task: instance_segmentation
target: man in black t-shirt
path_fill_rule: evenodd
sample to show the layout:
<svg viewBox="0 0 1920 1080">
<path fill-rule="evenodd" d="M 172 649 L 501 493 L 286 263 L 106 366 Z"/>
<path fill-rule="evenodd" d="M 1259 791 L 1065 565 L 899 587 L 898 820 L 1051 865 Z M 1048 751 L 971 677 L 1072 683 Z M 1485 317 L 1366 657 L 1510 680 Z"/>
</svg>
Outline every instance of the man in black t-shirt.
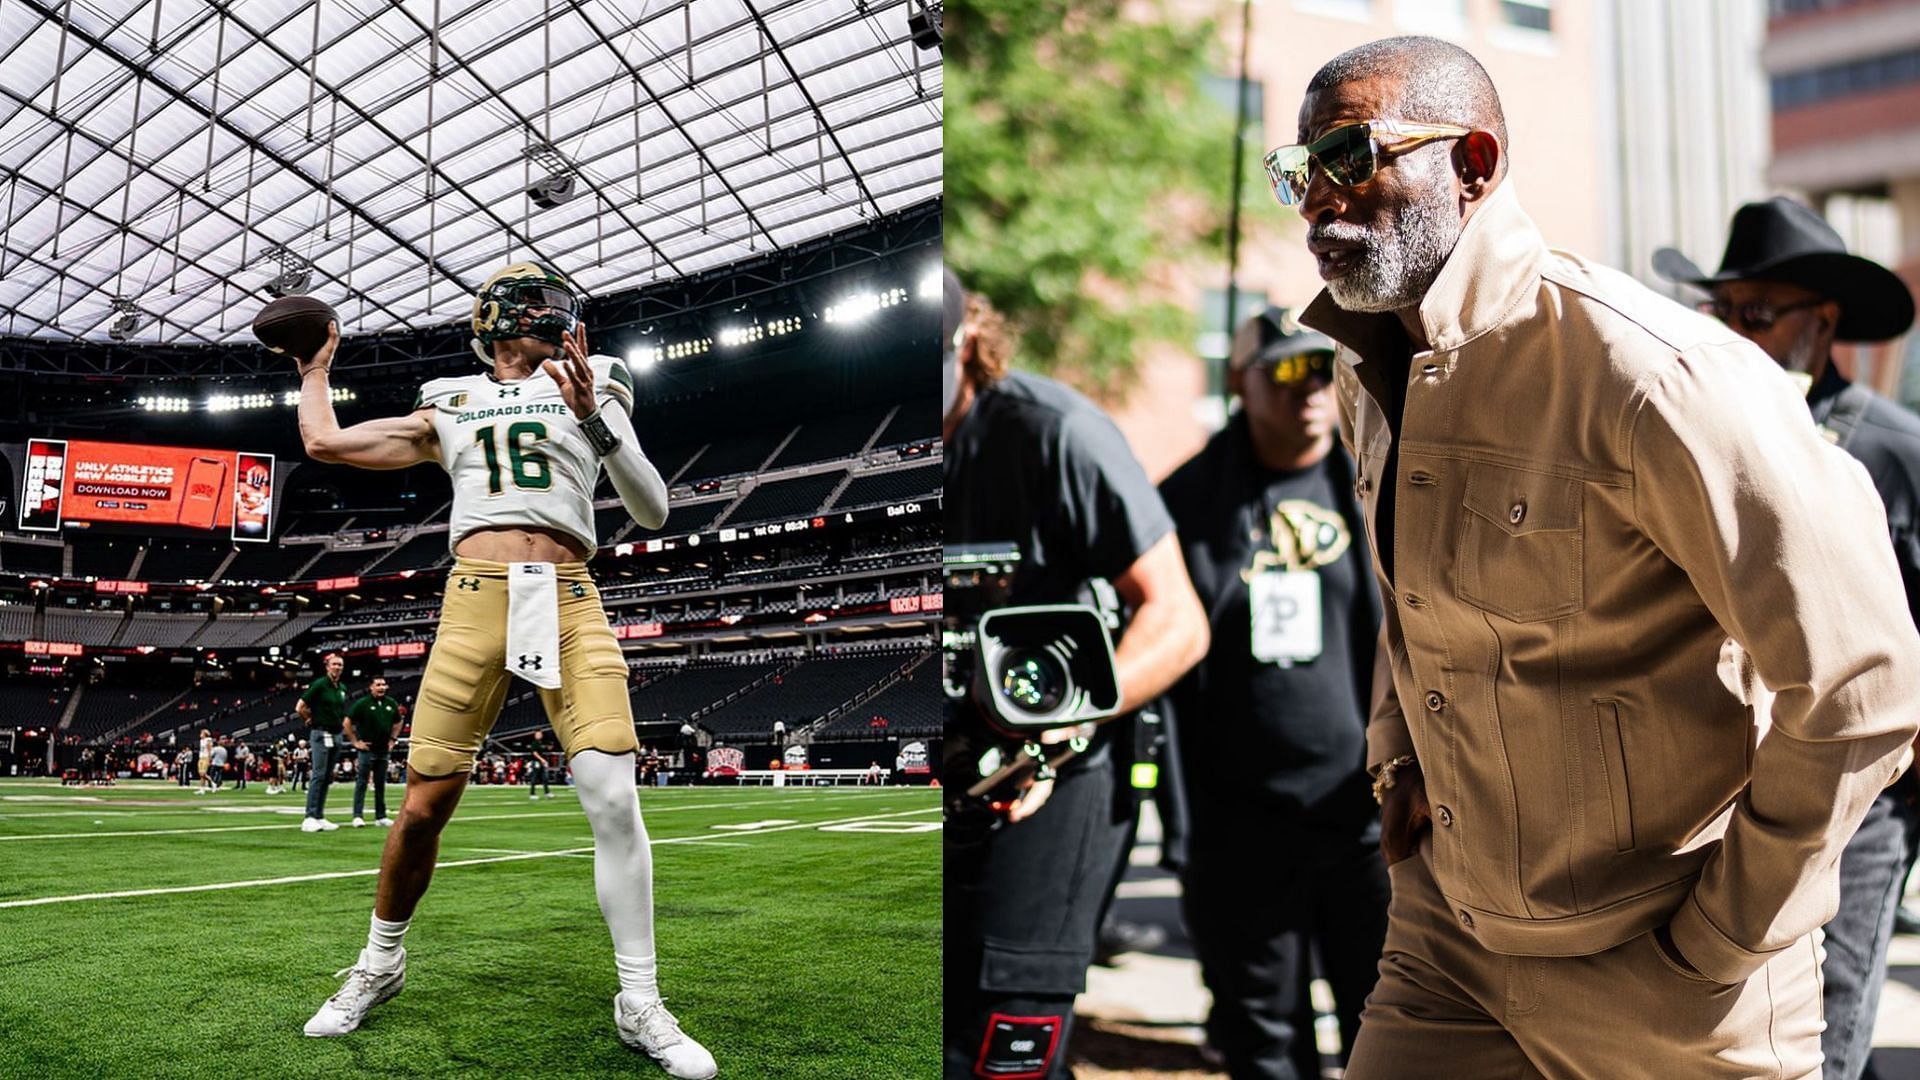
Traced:
<svg viewBox="0 0 1920 1080">
<path fill-rule="evenodd" d="M 948 545 L 1010 544 L 1021 552 L 1008 603 L 1015 605 L 1087 602 L 1093 579 L 1110 580 L 1131 618 L 1115 652 L 1124 717 L 1161 694 L 1206 651 L 1207 629 L 1164 507 L 1118 430 L 1086 398 L 1051 380 L 1005 370 L 1009 349 L 997 314 L 979 297 L 968 299 L 950 272 L 946 277 L 947 403 L 943 426 L 945 530 Z M 1083 988 L 1103 899 L 1121 857 L 1133 810 L 1117 796 L 1111 727 L 1101 727 L 1055 779 L 1035 782 L 1013 802 L 1006 825 L 983 834 L 949 829 L 944 841 L 944 1052 L 946 1080 L 1017 1075 L 1038 1079 L 1065 1076 L 1073 999 Z M 948 710 L 947 744 L 985 745 L 993 739 L 970 702 Z"/>
<path fill-rule="evenodd" d="M 1223 430 L 1161 486 L 1197 591 L 1210 616 L 1213 648 L 1171 695 L 1191 822 L 1181 886 L 1187 922 L 1213 1002 L 1206 1031 L 1234 1078 L 1319 1077 L 1321 1070 L 1309 997 L 1310 951 L 1317 951 L 1333 993 L 1345 1051 L 1353 1046 L 1363 1002 L 1373 986 L 1386 932 L 1389 883 L 1379 843 L 1379 819 L 1365 770 L 1365 737 L 1381 611 L 1371 575 L 1351 461 L 1336 442 L 1331 340 L 1296 326 L 1284 309 L 1272 308 L 1246 323 L 1234 339 L 1229 387 L 1242 404 Z"/>
</svg>

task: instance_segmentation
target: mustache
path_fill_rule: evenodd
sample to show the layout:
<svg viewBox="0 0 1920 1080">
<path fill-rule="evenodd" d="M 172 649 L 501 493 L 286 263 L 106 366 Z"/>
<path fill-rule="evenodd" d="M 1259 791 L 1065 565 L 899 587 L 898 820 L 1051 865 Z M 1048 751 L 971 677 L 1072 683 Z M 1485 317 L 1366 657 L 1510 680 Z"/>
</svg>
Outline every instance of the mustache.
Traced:
<svg viewBox="0 0 1920 1080">
<path fill-rule="evenodd" d="M 1307 228 L 1307 239 L 1309 243 L 1329 242 L 1339 244 L 1365 244 L 1376 239 L 1374 231 L 1363 226 L 1344 222 L 1316 222 Z"/>
</svg>

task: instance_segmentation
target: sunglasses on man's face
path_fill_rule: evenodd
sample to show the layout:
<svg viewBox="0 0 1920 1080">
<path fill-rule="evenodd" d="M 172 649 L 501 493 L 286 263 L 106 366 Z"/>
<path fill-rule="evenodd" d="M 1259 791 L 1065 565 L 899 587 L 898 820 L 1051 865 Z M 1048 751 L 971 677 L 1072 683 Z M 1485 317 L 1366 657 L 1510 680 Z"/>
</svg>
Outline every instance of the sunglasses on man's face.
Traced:
<svg viewBox="0 0 1920 1080">
<path fill-rule="evenodd" d="M 1273 385 L 1283 388 L 1299 387 L 1313 377 L 1325 382 L 1332 380 L 1333 354 L 1325 351 L 1313 351 L 1254 363 L 1254 370 L 1264 372 Z"/>
<path fill-rule="evenodd" d="M 1315 169 L 1336 185 L 1349 188 L 1367 183 L 1378 172 L 1381 156 L 1403 153 L 1436 140 L 1458 138 L 1471 134 L 1471 129 L 1451 125 L 1415 123 L 1384 119 L 1372 119 L 1338 127 L 1307 144 L 1282 146 L 1267 154 L 1264 164 L 1276 196 L 1282 206 L 1295 207 L 1303 204 Z"/>
<path fill-rule="evenodd" d="M 1698 311 L 1710 315 L 1737 330 L 1743 328 L 1760 334 L 1772 329 L 1782 315 L 1815 307 L 1827 302 L 1823 297 L 1793 303 L 1776 305 L 1763 300 L 1737 304 L 1721 297 L 1698 303 Z"/>
</svg>

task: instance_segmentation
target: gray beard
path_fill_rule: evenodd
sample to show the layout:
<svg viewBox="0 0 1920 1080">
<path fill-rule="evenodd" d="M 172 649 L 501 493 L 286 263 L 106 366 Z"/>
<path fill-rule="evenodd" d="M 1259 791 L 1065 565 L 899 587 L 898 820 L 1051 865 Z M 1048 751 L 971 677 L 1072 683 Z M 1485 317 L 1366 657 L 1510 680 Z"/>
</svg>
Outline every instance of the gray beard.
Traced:
<svg viewBox="0 0 1920 1080">
<path fill-rule="evenodd" d="M 1326 287 L 1337 305 L 1348 311 L 1378 313 L 1416 307 L 1438 276 L 1464 227 L 1455 210 L 1450 185 L 1442 181 L 1430 193 L 1404 207 L 1396 218 L 1367 228 L 1338 223 L 1318 228 L 1315 235 L 1338 241 L 1359 243 L 1362 252 L 1347 273 L 1328 282 Z"/>
</svg>

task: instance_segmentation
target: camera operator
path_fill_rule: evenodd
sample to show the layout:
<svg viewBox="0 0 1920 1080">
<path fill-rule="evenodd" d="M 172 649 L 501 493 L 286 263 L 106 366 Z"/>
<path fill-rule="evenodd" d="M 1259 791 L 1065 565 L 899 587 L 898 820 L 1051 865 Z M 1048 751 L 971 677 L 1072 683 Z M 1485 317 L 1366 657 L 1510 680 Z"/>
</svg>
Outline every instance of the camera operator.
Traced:
<svg viewBox="0 0 1920 1080">
<path fill-rule="evenodd" d="M 1167 511 L 1116 427 L 1085 398 L 1052 380 L 1005 370 L 1010 350 L 999 318 L 981 296 L 968 297 L 950 271 L 945 276 L 946 410 L 943 423 L 946 542 L 950 545 L 1005 543 L 1019 550 L 1008 598 L 1013 605 L 1086 603 L 1097 579 L 1110 581 L 1131 619 L 1114 655 L 1122 720 L 1158 696 L 1206 653 L 1207 620 L 1191 587 Z M 1005 824 L 986 830 L 948 829 L 945 834 L 945 1077 L 1070 1076 L 1066 1064 L 1074 998 L 1083 988 L 1103 899 L 1121 857 L 1132 813 L 1132 789 L 1117 785 L 1114 723 L 1053 730 L 1038 741 L 1083 747 L 1052 776 L 1036 779 L 1005 807 Z M 950 791 L 956 784 L 953 763 L 997 738 L 972 702 L 949 703 L 946 743 Z"/>
</svg>

